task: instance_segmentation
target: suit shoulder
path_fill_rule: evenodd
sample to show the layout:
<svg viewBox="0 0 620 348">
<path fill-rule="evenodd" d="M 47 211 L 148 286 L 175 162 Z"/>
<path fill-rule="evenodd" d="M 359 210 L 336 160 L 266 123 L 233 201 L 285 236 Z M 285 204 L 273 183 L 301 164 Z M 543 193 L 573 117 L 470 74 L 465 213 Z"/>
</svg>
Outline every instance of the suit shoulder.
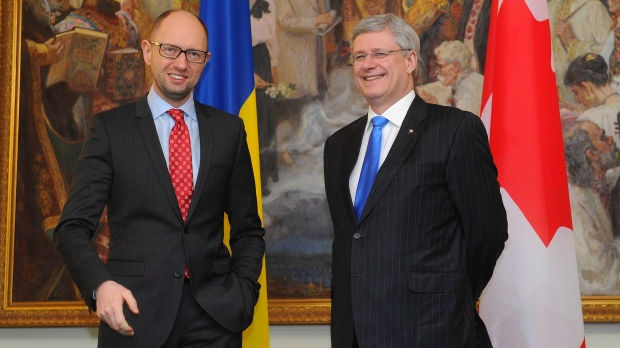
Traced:
<svg viewBox="0 0 620 348">
<path fill-rule="evenodd" d="M 102 111 L 94 116 L 101 119 L 109 119 L 114 118 L 125 117 L 129 115 L 136 115 L 136 106 L 137 102 L 132 102 L 130 103 L 124 104 L 108 110 Z"/>
<path fill-rule="evenodd" d="M 135 118 L 137 114 L 137 102 L 132 102 L 130 103 L 124 104 L 114 108 L 100 112 L 94 115 L 90 127 L 94 127 L 99 123 L 107 129 L 126 129 Z"/>
<path fill-rule="evenodd" d="M 474 114 L 470 112 L 466 111 L 460 109 L 455 107 L 436 104 L 427 103 L 426 105 L 428 113 L 436 115 L 442 115 L 454 117 L 461 117 L 465 118 L 470 117 L 479 117 Z"/>
<path fill-rule="evenodd" d="M 195 101 L 196 112 L 200 115 L 204 115 L 208 117 L 212 117 L 219 120 L 223 122 L 240 122 L 241 118 L 237 116 L 220 109 L 214 107 L 209 105 L 203 104 L 197 101 Z"/>
<path fill-rule="evenodd" d="M 480 117 L 470 112 L 459 109 L 455 107 L 432 104 L 428 103 L 426 109 L 429 116 L 436 121 L 443 123 L 448 122 L 456 125 L 461 124 L 464 122 L 469 123 L 474 123 L 481 122 Z"/>
</svg>

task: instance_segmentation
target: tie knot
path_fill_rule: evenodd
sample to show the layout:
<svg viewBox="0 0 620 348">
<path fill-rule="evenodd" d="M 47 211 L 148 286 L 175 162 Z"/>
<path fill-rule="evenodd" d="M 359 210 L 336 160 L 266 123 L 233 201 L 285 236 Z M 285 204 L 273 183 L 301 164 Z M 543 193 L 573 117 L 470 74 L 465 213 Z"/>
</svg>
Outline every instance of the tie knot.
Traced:
<svg viewBox="0 0 620 348">
<path fill-rule="evenodd" d="M 171 109 L 166 112 L 177 122 L 184 122 L 184 114 L 183 110 L 179 109 Z"/>
<path fill-rule="evenodd" d="M 381 129 L 388 123 L 388 119 L 382 116 L 377 115 L 371 119 L 372 125 L 373 123 L 373 128 L 377 128 Z"/>
</svg>

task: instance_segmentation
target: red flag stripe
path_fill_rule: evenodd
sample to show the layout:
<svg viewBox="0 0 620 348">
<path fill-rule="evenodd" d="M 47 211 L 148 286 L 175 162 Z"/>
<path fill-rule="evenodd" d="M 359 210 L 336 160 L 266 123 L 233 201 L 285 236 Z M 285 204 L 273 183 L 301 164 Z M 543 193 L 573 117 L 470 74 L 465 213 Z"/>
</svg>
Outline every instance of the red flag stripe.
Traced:
<svg viewBox="0 0 620 348">
<path fill-rule="evenodd" d="M 498 2 L 494 2 L 492 12 L 498 15 L 491 18 L 487 63 L 483 96 L 483 106 L 493 96 L 490 142 L 495 161 L 498 167 L 500 185 L 505 188 L 523 212 L 543 243 L 548 246 L 558 228 L 562 226 L 572 228 L 570 212 L 557 92 L 554 73 L 551 67 L 551 50 L 549 20 L 537 21 L 523 0 L 504 0 L 497 13 Z"/>
</svg>

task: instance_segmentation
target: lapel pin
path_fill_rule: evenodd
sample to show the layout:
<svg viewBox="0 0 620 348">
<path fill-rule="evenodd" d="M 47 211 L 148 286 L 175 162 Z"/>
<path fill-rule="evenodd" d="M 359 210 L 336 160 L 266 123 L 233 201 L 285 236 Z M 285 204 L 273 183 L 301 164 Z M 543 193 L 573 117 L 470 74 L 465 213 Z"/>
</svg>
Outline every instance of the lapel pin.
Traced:
<svg viewBox="0 0 620 348">
<path fill-rule="evenodd" d="M 409 129 L 408 132 L 408 134 L 413 134 L 415 132 L 414 129 Z"/>
</svg>

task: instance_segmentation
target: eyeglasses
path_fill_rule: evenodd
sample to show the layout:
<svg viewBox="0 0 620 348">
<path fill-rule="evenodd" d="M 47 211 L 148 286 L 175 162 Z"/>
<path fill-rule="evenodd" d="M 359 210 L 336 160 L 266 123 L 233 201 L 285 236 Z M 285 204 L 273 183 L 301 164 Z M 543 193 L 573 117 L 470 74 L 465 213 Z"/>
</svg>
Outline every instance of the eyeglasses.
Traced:
<svg viewBox="0 0 620 348">
<path fill-rule="evenodd" d="M 367 56 L 371 56 L 373 61 L 381 61 L 386 59 L 390 54 L 397 52 L 406 51 L 410 51 L 413 49 L 407 48 L 403 49 L 395 50 L 383 50 L 370 53 L 357 53 L 350 56 L 348 60 L 349 64 L 354 65 L 354 64 L 363 62 Z"/>
<path fill-rule="evenodd" d="M 167 58 L 176 59 L 181 53 L 185 53 L 185 57 L 189 62 L 201 64 L 204 63 L 207 57 L 210 56 L 210 52 L 192 49 L 183 50 L 179 47 L 170 44 L 155 42 L 149 40 L 151 44 L 155 45 L 159 47 L 159 54 L 163 57 Z"/>
</svg>

